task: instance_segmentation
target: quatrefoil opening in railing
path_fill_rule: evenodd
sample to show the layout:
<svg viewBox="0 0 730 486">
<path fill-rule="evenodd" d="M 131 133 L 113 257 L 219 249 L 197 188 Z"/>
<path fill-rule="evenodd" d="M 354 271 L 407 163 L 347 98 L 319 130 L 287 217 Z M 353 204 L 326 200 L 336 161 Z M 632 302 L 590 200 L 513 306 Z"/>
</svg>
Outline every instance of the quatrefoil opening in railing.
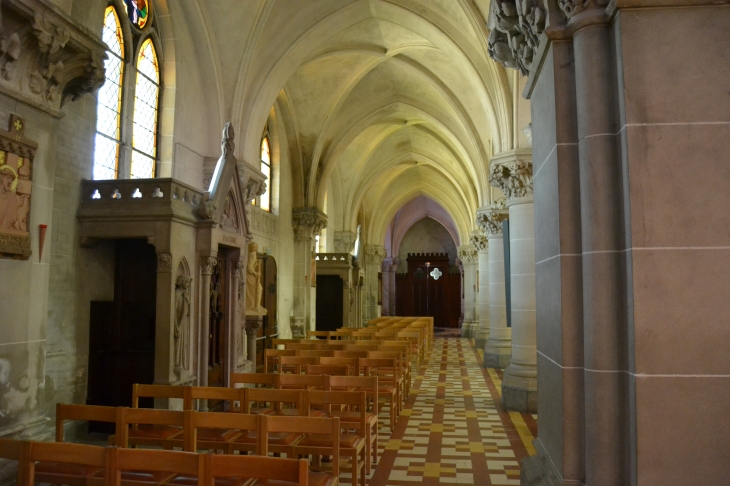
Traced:
<svg viewBox="0 0 730 486">
<path fill-rule="evenodd" d="M 438 268 L 435 268 L 430 272 L 431 278 L 432 276 L 434 280 L 438 280 L 443 274 L 442 273 Z"/>
<path fill-rule="evenodd" d="M 122 196 L 118 188 L 114 190 L 111 197 L 114 199 L 121 199 L 122 197 Z"/>
<path fill-rule="evenodd" d="M 142 198 L 142 194 L 139 188 L 136 188 L 135 192 L 132 194 L 132 198 Z"/>
<path fill-rule="evenodd" d="M 101 199 L 101 195 L 98 189 L 95 189 L 91 196 L 91 199 L 97 200 L 95 199 Z"/>
<path fill-rule="evenodd" d="M 156 187 L 152 193 L 151 196 L 153 198 L 162 198 L 164 195 L 160 187 Z"/>
</svg>

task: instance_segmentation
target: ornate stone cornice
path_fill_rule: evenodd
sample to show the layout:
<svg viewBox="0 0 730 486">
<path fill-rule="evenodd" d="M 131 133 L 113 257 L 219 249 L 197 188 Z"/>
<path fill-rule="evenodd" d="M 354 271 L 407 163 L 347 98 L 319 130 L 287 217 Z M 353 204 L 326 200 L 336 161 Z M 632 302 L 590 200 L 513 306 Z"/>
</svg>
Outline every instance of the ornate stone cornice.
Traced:
<svg viewBox="0 0 730 486">
<path fill-rule="evenodd" d="M 381 265 L 382 261 L 388 255 L 384 247 L 379 245 L 364 245 L 365 260 L 367 264 L 374 264 Z"/>
<path fill-rule="evenodd" d="M 292 223 L 294 234 L 295 241 L 302 241 L 314 238 L 327 224 L 327 215 L 317 208 L 311 207 L 304 207 L 302 208 L 296 208 L 292 210 Z"/>
<path fill-rule="evenodd" d="M 502 235 L 502 221 L 508 219 L 508 211 L 500 208 L 484 208 L 486 209 L 481 209 L 477 212 L 476 223 L 488 236 L 498 235 Z"/>
<path fill-rule="evenodd" d="M 458 259 L 464 264 L 475 264 L 478 262 L 478 258 L 477 249 L 472 245 L 463 245 L 458 248 Z"/>
<path fill-rule="evenodd" d="M 487 235 L 481 232 L 473 233 L 470 237 L 470 241 L 471 245 L 475 247 L 478 252 L 483 252 L 487 251 L 488 247 L 488 239 Z"/>
<path fill-rule="evenodd" d="M 107 57 L 106 48 L 98 36 L 78 26 L 67 15 L 43 0 L 2 0 L 3 8 L 0 26 L 0 91 L 53 115 L 60 116 L 60 109 L 66 102 L 75 100 L 86 94 L 95 92 L 105 81 L 104 61 Z"/>
<path fill-rule="evenodd" d="M 533 60 L 534 54 L 540 42 L 540 35 L 544 32 L 546 23 L 546 14 L 542 0 L 492 0 L 492 4 L 488 26 L 491 30 L 488 39 L 488 50 L 490 57 L 507 67 L 520 70 L 523 75 L 527 75 Z"/>
<path fill-rule="evenodd" d="M 354 246 L 356 241 L 356 234 L 351 231 L 336 231 L 334 234 L 334 244 L 336 253 L 350 253 L 354 250 Z"/>
<path fill-rule="evenodd" d="M 490 167 L 489 181 L 491 185 L 502 190 L 508 200 L 523 198 L 532 196 L 533 190 L 533 178 L 532 170 L 531 153 L 517 153 L 516 151 L 495 156 Z"/>
</svg>

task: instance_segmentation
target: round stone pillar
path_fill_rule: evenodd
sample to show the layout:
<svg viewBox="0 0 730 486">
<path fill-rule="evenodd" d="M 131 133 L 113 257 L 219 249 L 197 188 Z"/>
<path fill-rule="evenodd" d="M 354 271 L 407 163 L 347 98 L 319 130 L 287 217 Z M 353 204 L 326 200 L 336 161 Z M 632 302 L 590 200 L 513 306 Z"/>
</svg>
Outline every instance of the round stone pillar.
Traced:
<svg viewBox="0 0 730 486">
<path fill-rule="evenodd" d="M 535 265 L 534 222 L 534 208 L 532 190 L 532 171 L 531 152 L 527 150 L 516 150 L 494 156 L 490 173 L 490 183 L 503 191 L 506 195 L 509 218 L 512 343 L 512 353 L 510 365 L 505 369 L 502 385 L 502 404 L 505 409 L 529 413 L 537 413 L 537 379 Z"/>
<path fill-rule="evenodd" d="M 472 245 L 464 245 L 459 247 L 458 252 L 458 257 L 462 264 L 463 268 L 463 305 L 464 317 L 462 327 L 462 337 L 472 337 L 471 333 L 476 321 L 476 279 L 477 263 L 478 257 L 476 248 Z"/>
<path fill-rule="evenodd" d="M 478 271 L 477 284 L 477 316 L 478 322 L 472 334 L 475 341 L 475 346 L 479 349 L 483 348 L 489 337 L 489 291 L 488 278 L 489 270 L 488 241 L 486 235 L 480 231 L 477 235 L 472 235 L 470 241 L 477 251 L 477 267 Z"/>
<path fill-rule="evenodd" d="M 484 366 L 491 368 L 506 368 L 510 363 L 512 352 L 512 328 L 507 326 L 506 301 L 503 230 L 502 222 L 508 217 L 506 210 L 498 208 L 488 208 L 478 212 L 477 223 L 485 232 L 488 236 L 489 268 L 489 299 L 490 329 L 489 338 L 484 348 Z"/>
</svg>

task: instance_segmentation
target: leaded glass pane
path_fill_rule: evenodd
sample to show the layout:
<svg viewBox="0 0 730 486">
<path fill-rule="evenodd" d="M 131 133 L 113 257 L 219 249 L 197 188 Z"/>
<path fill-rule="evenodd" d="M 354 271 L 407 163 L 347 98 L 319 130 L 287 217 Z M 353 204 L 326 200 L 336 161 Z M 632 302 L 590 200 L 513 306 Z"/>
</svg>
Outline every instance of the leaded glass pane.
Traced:
<svg viewBox="0 0 730 486">
<path fill-rule="evenodd" d="M 134 123 L 132 144 L 134 149 L 131 167 L 131 178 L 153 178 L 155 174 L 155 167 L 157 132 L 158 100 L 159 96 L 159 74 L 156 54 L 151 39 L 146 39 L 141 48 L 137 63 L 137 73 L 133 119 Z"/>
<path fill-rule="evenodd" d="M 265 210 L 270 211 L 270 189 L 269 189 L 271 182 L 271 169 L 269 165 L 262 163 L 261 168 L 262 173 L 267 177 L 267 187 L 266 191 L 260 197 L 260 207 Z"/>
<path fill-rule="evenodd" d="M 261 160 L 266 164 L 270 164 L 270 149 L 269 144 L 268 137 L 264 137 L 262 141 L 261 150 Z"/>
<path fill-rule="evenodd" d="M 122 86 L 124 64 L 122 60 L 123 50 L 123 38 L 119 20 L 113 7 L 108 7 L 105 12 L 105 19 L 101 37 L 109 49 L 109 56 L 105 63 L 105 82 L 99 90 L 97 97 L 97 130 L 93 172 L 94 179 L 115 179 L 118 175 L 118 148 L 120 137 Z"/>
</svg>

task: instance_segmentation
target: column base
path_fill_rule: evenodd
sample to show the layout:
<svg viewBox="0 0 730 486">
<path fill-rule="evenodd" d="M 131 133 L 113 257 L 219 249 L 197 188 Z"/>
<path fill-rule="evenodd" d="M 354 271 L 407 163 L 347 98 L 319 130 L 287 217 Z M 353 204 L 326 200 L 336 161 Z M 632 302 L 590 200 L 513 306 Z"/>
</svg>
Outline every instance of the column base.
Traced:
<svg viewBox="0 0 730 486">
<path fill-rule="evenodd" d="M 461 332 L 461 337 L 464 338 L 470 338 L 471 336 L 471 324 L 472 323 L 464 321 L 462 325 Z"/>
<path fill-rule="evenodd" d="M 502 405 L 505 410 L 511 411 L 515 411 L 523 413 L 537 413 L 537 390 L 505 385 L 503 381 L 502 386 Z"/>
<path fill-rule="evenodd" d="M 549 474 L 548 470 L 539 455 L 533 455 L 535 456 L 530 456 L 521 461 L 521 469 L 520 486 L 562 486 L 562 482 L 557 481 L 553 476 Z"/>
<path fill-rule="evenodd" d="M 483 359 L 483 366 L 486 368 L 494 368 L 503 369 L 508 367 L 511 362 L 511 355 L 494 354 L 485 352 Z"/>
<path fill-rule="evenodd" d="M 488 340 L 488 338 L 483 336 L 479 337 L 475 337 L 475 347 L 478 349 L 483 349 L 486 344 Z"/>
</svg>

